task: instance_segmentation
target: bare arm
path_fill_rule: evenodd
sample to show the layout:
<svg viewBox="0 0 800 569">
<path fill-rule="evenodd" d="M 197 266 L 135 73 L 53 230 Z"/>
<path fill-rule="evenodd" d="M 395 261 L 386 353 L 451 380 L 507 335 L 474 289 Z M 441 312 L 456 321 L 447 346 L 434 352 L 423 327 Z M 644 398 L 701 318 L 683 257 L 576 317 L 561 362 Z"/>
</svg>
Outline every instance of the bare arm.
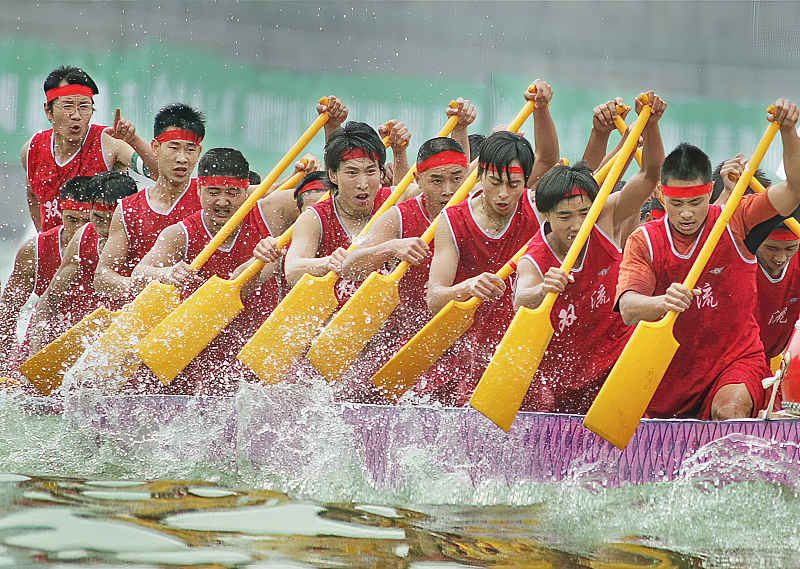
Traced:
<svg viewBox="0 0 800 569">
<path fill-rule="evenodd" d="M 119 166 L 126 168 L 132 168 L 138 172 L 138 168 L 133 162 L 133 154 L 137 153 L 142 159 L 151 179 L 158 180 L 158 163 L 151 145 L 146 142 L 136 134 L 136 130 L 133 124 L 128 120 L 120 117 L 119 107 L 116 111 L 112 127 L 103 133 L 103 146 L 106 152 L 106 163 L 110 165 L 110 169 L 115 169 Z"/>
<path fill-rule="evenodd" d="M 779 124 L 783 148 L 783 156 L 786 180 L 771 187 L 768 192 L 769 200 L 781 216 L 789 216 L 800 203 L 800 140 L 795 129 L 795 125 L 798 119 L 798 108 L 792 103 L 779 98 L 775 104 L 777 109 L 774 115 L 768 115 L 768 119 L 772 118 Z"/>
<path fill-rule="evenodd" d="M 153 247 L 137 265 L 133 270 L 132 278 L 141 283 L 148 283 L 155 280 L 181 288 L 193 283 L 202 284 L 197 269 L 192 268 L 188 263 L 185 254 L 187 244 L 186 235 L 181 224 L 177 223 L 165 228 L 160 234 Z"/>
<path fill-rule="evenodd" d="M 284 268 L 286 279 L 292 287 L 305 273 L 315 276 L 323 276 L 331 270 L 331 256 L 315 258 L 318 249 L 321 235 L 321 225 L 315 211 L 311 208 L 299 216 L 295 225 L 291 243 L 285 258 L 285 264 Z"/>
<path fill-rule="evenodd" d="M 26 195 L 32 221 L 37 232 L 41 232 L 42 226 L 42 222 L 40 214 L 40 208 L 38 200 L 27 180 L 28 155 L 31 139 L 29 139 L 24 145 L 21 152 L 21 160 L 23 168 L 26 173 Z"/>
<path fill-rule="evenodd" d="M 563 292 L 568 284 L 574 281 L 574 277 L 555 267 L 550 268 L 543 277 L 534 262 L 523 256 L 517 266 L 517 280 L 514 298 L 514 307 L 516 311 L 522 306 L 532 309 L 538 308 L 548 293 L 552 292 L 559 294 Z"/>
<path fill-rule="evenodd" d="M 455 116 L 459 117 L 458 123 L 452 131 L 450 137 L 461 145 L 467 156 L 467 161 L 471 161 L 467 127 L 474 122 L 476 115 L 475 107 L 469 101 L 459 97 L 456 101 L 459 107 L 453 109 L 448 107 L 446 113 L 447 117 Z"/>
<path fill-rule="evenodd" d="M 596 106 L 593 110 L 592 130 L 582 158 L 592 170 L 598 169 L 607 153 L 608 141 L 611 133 L 615 128 L 614 119 L 617 115 L 617 105 L 625 107 L 621 98 L 616 98 L 615 101 L 609 101 L 602 105 Z M 619 115 L 624 119 L 628 111 L 626 110 L 623 114 Z"/>
<path fill-rule="evenodd" d="M 535 107 L 532 114 L 534 122 L 535 159 L 533 169 L 527 183 L 529 188 L 535 188 L 540 178 L 555 165 L 559 162 L 560 154 L 557 133 L 548 108 L 549 103 L 552 98 L 552 91 L 549 85 L 545 82 L 537 79 L 534 83 L 537 87 L 536 93 L 526 93 L 526 99 L 535 101 Z"/>
<path fill-rule="evenodd" d="M 331 94 L 327 105 L 317 104 L 317 112 L 321 114 L 328 110 L 329 118 L 324 127 L 325 139 L 327 142 L 331 134 L 341 126 L 347 118 L 349 111 L 342 101 Z"/>
<path fill-rule="evenodd" d="M 407 155 L 407 149 L 411 136 L 406 125 L 396 119 L 392 119 L 385 124 L 380 126 L 378 130 L 379 136 L 388 138 L 389 147 L 392 149 L 393 157 L 392 169 L 393 175 L 393 185 L 399 184 L 400 180 L 408 173 L 410 167 Z"/>
<path fill-rule="evenodd" d="M 0 354 L 4 353 L 11 345 L 16 334 L 17 320 L 22 307 L 30 297 L 34 290 L 36 271 L 36 235 L 25 242 L 17 253 L 13 269 L 0 298 Z"/>
<path fill-rule="evenodd" d="M 109 230 L 109 236 L 100 256 L 93 283 L 96 291 L 107 296 L 122 298 L 129 298 L 135 291 L 132 277 L 126 277 L 119 273 L 127 258 L 129 251 L 129 241 L 121 217 L 121 207 L 117 207 L 113 214 Z"/>
<path fill-rule="evenodd" d="M 700 294 L 700 289 L 691 290 L 678 283 L 672 283 L 664 295 L 656 296 L 646 296 L 631 290 L 624 292 L 619 299 L 619 309 L 623 322 L 627 325 L 635 325 L 642 321 L 656 321 L 663 317 L 669 309 L 680 313 L 689 308 L 694 297 Z"/>
</svg>

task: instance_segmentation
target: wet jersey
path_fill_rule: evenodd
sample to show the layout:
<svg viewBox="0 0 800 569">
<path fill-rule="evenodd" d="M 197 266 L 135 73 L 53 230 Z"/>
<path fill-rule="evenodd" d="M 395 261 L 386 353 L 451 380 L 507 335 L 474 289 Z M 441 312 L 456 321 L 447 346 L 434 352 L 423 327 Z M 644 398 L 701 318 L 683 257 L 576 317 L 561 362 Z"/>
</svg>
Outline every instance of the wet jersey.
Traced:
<svg viewBox="0 0 800 569">
<path fill-rule="evenodd" d="M 396 317 L 402 320 L 407 326 L 411 326 L 414 330 L 411 334 L 416 333 L 430 318 L 430 313 L 427 306 L 427 286 L 434 245 L 430 243 L 430 255 L 417 266 L 411 266 L 399 283 L 399 294 L 401 303 L 396 310 Z M 432 221 L 428 216 L 424 202 L 424 196 L 421 194 L 394 206 L 400 218 L 400 239 L 419 237 L 428 229 Z"/>
<path fill-rule="evenodd" d="M 785 349 L 794 330 L 794 325 L 800 315 L 800 255 L 795 254 L 786 266 L 779 278 L 771 278 L 760 265 L 757 271 L 757 286 L 758 298 L 756 310 L 756 319 L 759 325 L 761 339 L 764 346 L 767 363 Z"/>
<path fill-rule="evenodd" d="M 58 207 L 59 189 L 63 182 L 77 176 L 90 176 L 111 169 L 106 163 L 102 146 L 102 133 L 109 127 L 91 124 L 80 150 L 61 165 L 54 157 L 53 130 L 40 131 L 31 138 L 27 159 L 27 181 L 38 202 L 41 222 L 42 232 L 62 224 Z"/>
<path fill-rule="evenodd" d="M 63 250 L 61 240 L 63 233 L 63 226 L 59 225 L 37 235 L 36 240 L 35 253 L 36 257 L 34 289 L 33 293 L 40 297 L 43 294 L 55 274 L 61 263 Z"/>
</svg>

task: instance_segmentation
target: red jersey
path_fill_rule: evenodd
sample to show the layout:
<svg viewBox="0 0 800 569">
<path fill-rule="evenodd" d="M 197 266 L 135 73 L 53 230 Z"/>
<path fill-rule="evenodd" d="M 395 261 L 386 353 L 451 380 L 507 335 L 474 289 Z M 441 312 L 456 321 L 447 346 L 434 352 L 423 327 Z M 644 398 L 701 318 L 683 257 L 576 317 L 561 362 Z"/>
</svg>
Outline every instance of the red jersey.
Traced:
<svg viewBox="0 0 800 569">
<path fill-rule="evenodd" d="M 63 164 L 56 161 L 54 153 L 52 129 L 41 131 L 34 135 L 30 143 L 27 159 L 27 181 L 38 201 L 42 232 L 62 224 L 58 207 L 59 189 L 63 182 L 77 176 L 90 176 L 108 170 L 111 166 L 106 164 L 102 146 L 102 134 L 108 127 L 91 124 L 80 149 Z"/>
<path fill-rule="evenodd" d="M 427 375 L 431 379 L 425 379 L 420 385 L 421 391 L 430 392 L 431 396 L 444 404 L 462 406 L 466 404 L 490 360 L 495 348 L 507 329 L 514 315 L 513 300 L 514 274 L 506 282 L 507 287 L 502 296 L 492 301 L 484 303 L 476 310 L 472 327 L 448 350 Z M 533 192 L 526 188 L 505 228 L 497 235 L 490 235 L 476 222 L 472 208 L 472 198 L 481 194 L 479 190 L 466 200 L 445 210 L 443 221 L 447 222 L 458 251 L 458 262 L 454 283 L 459 283 L 485 272 L 495 273 L 507 262 L 532 238 L 539 228 L 539 221 L 533 200 Z"/>
<path fill-rule="evenodd" d="M 315 258 L 321 258 L 329 255 L 339 248 L 348 248 L 357 236 L 349 234 L 340 219 L 335 206 L 336 199 L 334 195 L 331 199 L 316 203 L 309 206 L 316 214 L 321 226 L 320 237 Z M 335 288 L 335 293 L 340 307 L 354 294 L 358 287 L 358 283 L 340 277 Z M 372 211 L 373 216 L 391 194 L 391 188 L 382 186 L 376 195 Z"/>
<path fill-rule="evenodd" d="M 63 233 L 63 225 L 59 225 L 38 234 L 36 238 L 35 253 L 36 258 L 35 269 L 34 294 L 41 296 L 47 288 L 61 263 L 63 250 L 61 240 Z"/>
<path fill-rule="evenodd" d="M 617 244 L 600 229 L 594 225 L 584 248 L 584 255 L 580 264 L 571 269 L 574 279 L 558 297 L 551 312 L 554 334 L 542 360 L 523 404 L 522 410 L 546 412 L 586 413 L 597 392 L 616 361 L 633 329 L 624 324 L 619 313 L 614 311 L 614 295 L 622 254 Z M 533 263 L 542 278 L 551 267 L 561 267 L 561 262 L 540 230 L 534 237 L 524 256 Z"/>
<path fill-rule="evenodd" d="M 709 417 L 711 401 L 720 383 L 744 383 L 754 401 L 754 413 L 762 407 L 764 393 L 760 380 L 771 375 L 765 364 L 765 357 L 755 316 L 756 304 L 756 261 L 743 256 L 729 225 L 719 241 L 695 287 L 702 291 L 688 309 L 677 318 L 674 328 L 674 337 L 680 346 L 661 382 L 647 411 L 650 417 Z M 663 295 L 673 282 L 683 282 L 723 208 L 711 204 L 704 228 L 698 232 L 694 244 L 685 255 L 677 253 L 666 217 L 643 225 L 636 231 L 642 231 L 647 241 L 656 277 L 654 296 Z"/>
<path fill-rule="evenodd" d="M 795 253 L 778 278 L 771 278 L 760 265 L 756 272 L 757 276 L 757 287 L 758 299 L 756 309 L 756 319 L 759 325 L 761 339 L 764 346 L 767 363 L 785 349 L 794 330 L 794 325 L 800 315 L 800 257 Z"/>
<path fill-rule="evenodd" d="M 130 276 L 136 266 L 152 248 L 161 232 L 167 227 L 181 221 L 193 213 L 201 209 L 197 188 L 197 178 L 191 180 L 187 187 L 167 212 L 156 211 L 151 205 L 148 192 L 151 186 L 121 200 L 120 205 L 121 218 L 125 229 L 129 244 L 127 257 L 119 272 L 124 276 Z"/>
<path fill-rule="evenodd" d="M 427 304 L 427 287 L 434 244 L 430 243 L 430 256 L 417 266 L 411 266 L 399 283 L 399 293 L 401 304 L 394 313 L 403 322 L 405 327 L 411 327 L 410 334 L 413 335 L 429 321 L 431 317 Z M 400 238 L 420 237 L 428 228 L 432 222 L 427 213 L 424 203 L 424 196 L 421 194 L 394 206 L 400 218 Z"/>
</svg>

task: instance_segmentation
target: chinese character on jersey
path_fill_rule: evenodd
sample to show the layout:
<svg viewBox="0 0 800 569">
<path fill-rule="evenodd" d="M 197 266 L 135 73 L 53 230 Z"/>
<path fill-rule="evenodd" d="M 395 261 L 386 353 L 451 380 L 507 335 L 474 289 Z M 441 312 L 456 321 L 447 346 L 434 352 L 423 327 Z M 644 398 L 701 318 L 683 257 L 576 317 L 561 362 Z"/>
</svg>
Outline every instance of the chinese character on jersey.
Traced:
<svg viewBox="0 0 800 569">
<path fill-rule="evenodd" d="M 787 315 L 788 307 L 786 307 L 781 310 L 777 311 L 771 315 L 768 325 L 777 324 L 784 324 L 788 322 L 786 315 Z"/>
<path fill-rule="evenodd" d="M 47 218 L 53 218 L 60 219 L 60 212 L 58 207 L 58 203 L 56 199 L 51 200 L 45 203 L 45 211 Z"/>
<path fill-rule="evenodd" d="M 713 299 L 711 284 L 705 283 L 701 288 L 701 295 L 696 298 L 698 308 L 708 307 L 715 308 L 718 302 Z"/>
<path fill-rule="evenodd" d="M 571 326 L 577 318 L 574 306 L 571 302 L 566 309 L 562 309 L 559 313 L 559 331 L 563 331 L 567 327 Z"/>
<path fill-rule="evenodd" d="M 610 301 L 610 298 L 606 294 L 606 290 L 604 284 L 601 284 L 598 289 L 593 292 L 591 296 L 591 306 L 593 309 L 597 307 Z"/>
</svg>

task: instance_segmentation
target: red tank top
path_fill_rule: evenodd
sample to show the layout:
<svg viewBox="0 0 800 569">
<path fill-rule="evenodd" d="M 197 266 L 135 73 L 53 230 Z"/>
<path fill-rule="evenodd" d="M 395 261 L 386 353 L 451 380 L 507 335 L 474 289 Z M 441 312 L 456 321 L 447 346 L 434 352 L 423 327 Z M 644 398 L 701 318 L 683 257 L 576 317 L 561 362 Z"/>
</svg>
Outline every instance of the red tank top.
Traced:
<svg viewBox="0 0 800 569">
<path fill-rule="evenodd" d="M 310 205 L 309 208 L 315 211 L 320 222 L 321 228 L 320 239 L 315 258 L 325 257 L 331 254 L 338 248 L 348 248 L 357 236 L 351 236 L 342 224 L 335 206 L 335 196 L 331 199 Z M 358 283 L 340 277 L 335 288 L 335 293 L 340 307 L 354 294 L 358 287 Z M 391 187 L 381 187 L 376 196 L 372 211 L 373 215 L 387 199 L 391 193 Z"/>
<path fill-rule="evenodd" d="M 794 330 L 794 325 L 800 315 L 800 256 L 795 254 L 777 279 L 770 277 L 760 266 L 756 272 L 757 276 L 757 282 L 758 300 L 756 310 L 756 319 L 759 325 L 761 339 L 764 346 L 767 362 L 779 354 L 785 349 Z"/>
<path fill-rule="evenodd" d="M 729 366 L 741 358 L 755 357 L 764 360 L 763 349 L 755 316 L 756 304 L 756 261 L 743 257 L 728 226 L 724 232 L 695 286 L 702 291 L 688 309 L 677 318 L 674 328 L 674 337 L 680 346 L 657 390 L 647 412 L 650 417 L 696 417 L 700 411 L 716 378 Z M 673 244 L 667 217 L 649 223 L 637 229 L 644 232 L 651 251 L 652 265 L 655 271 L 656 285 L 653 296 L 663 295 L 672 283 L 684 280 L 722 210 L 719 206 L 711 205 L 706 222 L 695 243 L 685 256 L 678 254 Z"/>
<path fill-rule="evenodd" d="M 633 329 L 624 324 L 618 312 L 613 311 L 613 301 L 622 253 L 612 239 L 595 226 L 590 233 L 581 264 L 570 271 L 575 280 L 558 297 L 551 312 L 551 318 L 554 334 L 536 373 L 533 384 L 523 404 L 523 410 L 554 412 L 585 413 L 605 377 L 617 359 Z M 551 267 L 560 267 L 561 263 L 540 230 L 534 237 L 524 256 L 532 261 L 542 277 Z"/>
<path fill-rule="evenodd" d="M 53 129 L 41 131 L 34 135 L 30 143 L 27 161 L 27 180 L 38 202 L 43 231 L 62 224 L 57 204 L 59 196 L 59 189 L 62 183 L 71 178 L 84 175 L 89 176 L 111 169 L 106 163 L 102 147 L 102 132 L 109 127 L 91 124 L 80 150 L 64 164 L 56 163 L 53 150 Z"/>
<path fill-rule="evenodd" d="M 102 304 L 109 308 L 116 309 L 121 308 L 121 301 L 115 304 L 114 299 L 100 295 L 95 291 L 93 283 L 94 275 L 99 261 L 100 247 L 99 237 L 92 224 L 88 223 L 81 228 L 78 247 L 78 260 L 79 270 L 75 285 L 70 290 L 62 303 L 62 307 L 67 304 L 67 308 L 76 322 Z"/>
<path fill-rule="evenodd" d="M 42 232 L 37 235 L 35 253 L 36 257 L 34 290 L 33 291 L 37 296 L 41 296 L 48 286 L 60 265 L 62 260 L 62 250 L 61 239 L 64 226 L 60 225 Z"/>
<path fill-rule="evenodd" d="M 158 212 L 151 207 L 148 194 L 150 187 L 141 190 L 135 194 L 122 199 L 120 203 L 122 220 L 129 243 L 127 259 L 119 271 L 124 276 L 130 276 L 135 267 L 154 245 L 160 233 L 167 227 L 181 221 L 201 208 L 197 190 L 197 179 L 193 179 L 168 212 Z"/>
<path fill-rule="evenodd" d="M 430 243 L 431 255 L 417 266 L 411 266 L 399 284 L 399 292 L 401 303 L 396 312 L 397 317 L 417 330 L 430 320 L 431 316 L 427 306 L 427 286 L 434 245 Z M 394 206 L 400 217 L 400 238 L 406 238 L 419 237 L 427 230 L 431 223 L 424 205 L 424 196 L 422 194 Z"/>
</svg>

